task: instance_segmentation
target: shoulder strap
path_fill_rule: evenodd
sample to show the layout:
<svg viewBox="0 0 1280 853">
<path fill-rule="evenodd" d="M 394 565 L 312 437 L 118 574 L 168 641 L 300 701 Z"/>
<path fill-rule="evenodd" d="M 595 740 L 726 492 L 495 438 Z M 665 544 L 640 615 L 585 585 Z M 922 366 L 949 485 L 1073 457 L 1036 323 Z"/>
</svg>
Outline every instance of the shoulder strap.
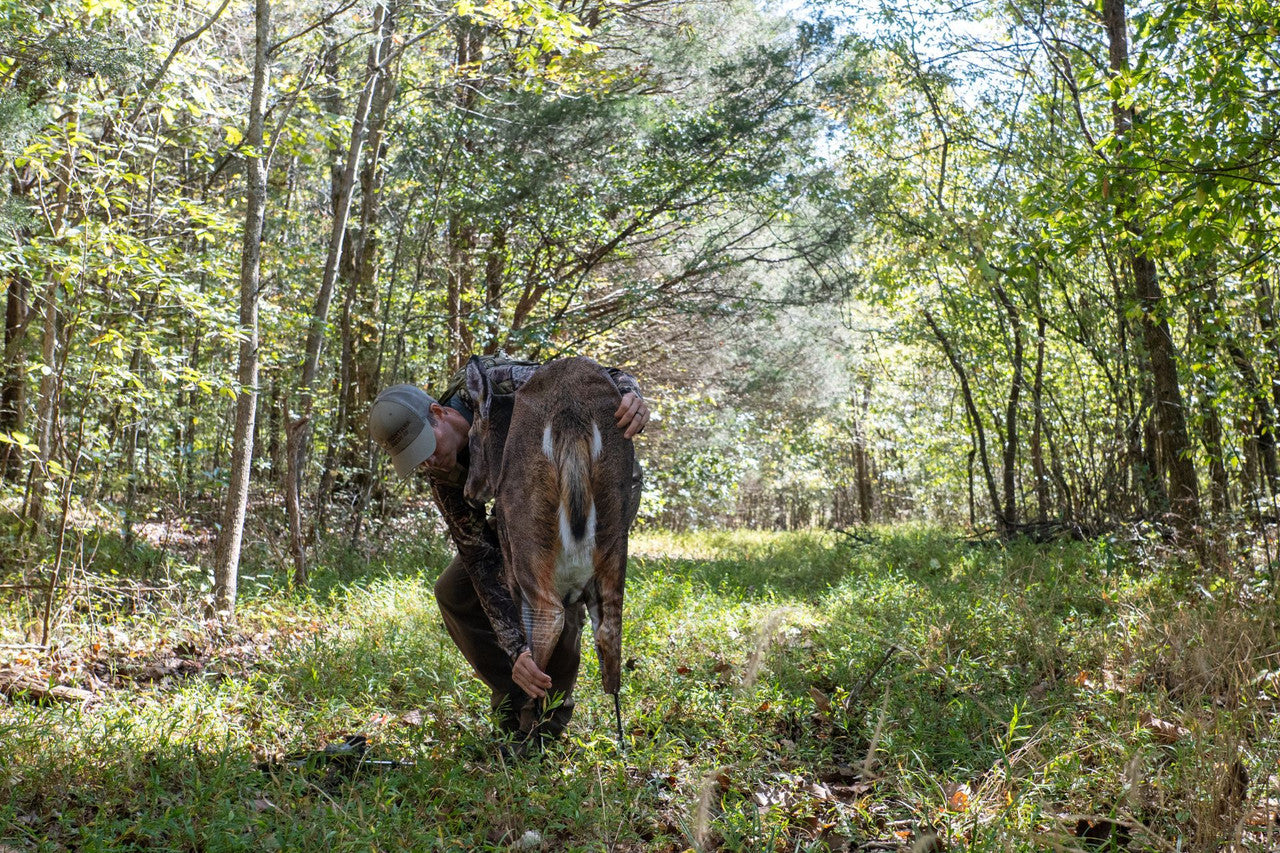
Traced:
<svg viewBox="0 0 1280 853">
<path fill-rule="evenodd" d="M 442 405 L 460 393 L 465 402 L 469 407 L 472 403 L 465 391 L 466 381 L 466 367 L 465 365 L 452 375 L 444 390 L 437 398 Z M 486 373 L 491 371 L 494 367 L 506 365 L 516 365 L 539 366 L 538 362 L 521 361 L 504 355 L 496 354 L 485 354 L 477 357 Z M 493 391 L 498 394 L 514 394 L 516 389 L 509 380 L 495 385 Z"/>
</svg>

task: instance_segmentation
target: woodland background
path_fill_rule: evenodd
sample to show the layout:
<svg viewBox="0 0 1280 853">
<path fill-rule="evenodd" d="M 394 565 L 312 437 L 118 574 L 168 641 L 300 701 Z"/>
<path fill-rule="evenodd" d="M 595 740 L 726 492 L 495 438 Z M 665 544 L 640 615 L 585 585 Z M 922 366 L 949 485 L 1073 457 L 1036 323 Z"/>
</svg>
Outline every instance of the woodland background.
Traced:
<svg viewBox="0 0 1280 853">
<path fill-rule="evenodd" d="M 461 0 L 439 3 L 398 0 L 0 0 L 0 277 L 5 303 L 0 412 L 0 851 L 23 850 L 941 850 L 1275 850 L 1280 839 L 1280 678 L 1278 512 L 1280 145 L 1280 7 L 1266 0 L 1192 0 L 1184 3 L 902 0 L 773 6 L 735 0 Z M 422 481 L 399 482 L 366 434 L 367 409 L 380 388 L 404 380 L 437 389 L 470 353 L 496 351 L 531 360 L 583 353 L 636 374 L 656 414 L 637 444 L 648 480 L 628 573 L 623 745 L 586 659 L 574 727 L 548 763 L 505 763 L 487 734 L 486 699 L 441 628 L 429 582 L 450 556 Z M 391 763 L 312 763 L 354 731 Z"/>
<path fill-rule="evenodd" d="M 216 531 L 219 600 L 233 602 L 246 505 L 272 538 L 285 529 L 298 580 L 307 576 L 307 549 L 327 535 L 359 542 L 421 490 L 397 488 L 366 437 L 366 410 L 380 387 L 402 380 L 437 388 L 471 351 L 537 359 L 582 352 L 638 374 L 659 415 L 642 448 L 650 478 L 642 519 L 671 529 L 702 525 L 792 528 L 925 518 L 1003 532 L 1095 531 L 1138 518 L 1186 527 L 1274 515 L 1280 335 L 1276 322 L 1278 12 L 1264 2 L 1166 4 L 908 3 L 782 11 L 739 2 L 532 3 L 157 4 L 86 0 L 74 3 L 6 3 L 0 11 L 0 129 L 5 167 L 0 263 L 6 297 L 0 429 L 6 572 L 31 580 L 63 573 L 90 525 L 118 528 L 128 546 L 144 524 Z"/>
</svg>

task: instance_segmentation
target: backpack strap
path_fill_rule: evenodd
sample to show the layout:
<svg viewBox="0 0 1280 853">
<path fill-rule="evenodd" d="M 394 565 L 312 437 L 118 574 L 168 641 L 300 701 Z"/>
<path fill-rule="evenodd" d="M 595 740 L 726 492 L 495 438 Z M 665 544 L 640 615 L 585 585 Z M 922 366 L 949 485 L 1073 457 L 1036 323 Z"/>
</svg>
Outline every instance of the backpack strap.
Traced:
<svg viewBox="0 0 1280 853">
<path fill-rule="evenodd" d="M 457 403 L 461 403 L 466 409 L 465 413 L 469 421 L 474 402 L 466 390 L 466 367 L 465 365 L 452 375 L 444 390 L 437 398 L 442 405 L 450 405 L 458 409 Z M 482 369 L 487 373 L 497 366 L 513 365 L 537 367 L 541 363 L 518 360 L 501 354 L 486 354 L 478 356 Z M 494 394 L 515 394 L 516 388 L 509 378 L 493 385 L 492 389 Z"/>
</svg>

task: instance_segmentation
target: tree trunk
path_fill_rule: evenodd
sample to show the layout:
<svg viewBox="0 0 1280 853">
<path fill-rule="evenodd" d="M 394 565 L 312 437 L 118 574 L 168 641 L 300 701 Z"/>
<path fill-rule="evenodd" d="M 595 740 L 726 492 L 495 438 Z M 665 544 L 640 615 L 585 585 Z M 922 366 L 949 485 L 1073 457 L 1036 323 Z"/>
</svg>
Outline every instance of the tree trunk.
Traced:
<svg viewBox="0 0 1280 853">
<path fill-rule="evenodd" d="M 238 571 L 251 475 L 258 388 L 258 305 L 262 238 L 266 204 L 267 164 L 263 145 L 270 34 L 270 0 L 255 0 L 255 48 L 254 71 L 246 139 L 246 208 L 240 277 L 240 323 L 242 338 L 239 345 L 235 430 L 227 496 L 215 552 L 214 596 L 216 609 L 229 614 L 234 613 L 237 594 Z"/>
<path fill-rule="evenodd" d="M 506 228 L 500 227 L 491 234 L 491 244 L 487 253 L 485 268 L 485 313 L 489 318 L 484 353 L 491 354 L 497 352 L 501 343 L 499 320 L 503 286 L 506 276 L 508 261 Z"/>
<path fill-rule="evenodd" d="M 366 121 L 392 46 L 392 13 L 387 5 L 379 5 L 375 12 L 375 27 L 382 35 L 369 49 L 366 82 L 355 110 L 346 160 L 336 194 L 328 253 L 308 332 L 299 388 L 299 411 L 286 428 L 294 445 L 294 452 L 288 454 L 289 471 L 286 476 L 286 508 L 289 515 L 292 534 L 295 584 L 306 585 L 308 572 L 301 518 L 302 479 L 309 450 L 308 438 L 314 402 L 314 384 L 317 377 L 329 310 L 341 263 L 356 174 L 366 136 Z"/>
<path fill-rule="evenodd" d="M 1023 330 L 1020 313 L 1002 286 L 996 284 L 993 289 L 1009 317 L 1013 336 L 1012 377 L 1006 406 L 1005 425 L 1005 442 L 1002 459 L 1002 469 L 1004 508 L 1003 521 L 1006 529 L 1011 529 L 1017 524 L 1016 477 L 1018 446 L 1018 409 L 1023 383 L 1023 369 L 1024 351 Z"/>
<path fill-rule="evenodd" d="M 337 475 L 339 447 L 346 442 L 351 392 L 353 351 L 352 306 L 357 282 L 353 279 L 348 282 L 340 321 L 341 347 L 336 393 L 337 409 L 333 420 L 321 470 L 321 476 L 315 499 L 315 519 L 314 532 L 317 537 L 326 535 L 328 521 L 328 507 Z"/>
<path fill-rule="evenodd" d="M 1198 484 L 1180 388 L 1174 347 L 1167 320 L 1162 313 L 1163 296 L 1154 261 L 1141 247 L 1142 226 L 1137 220 L 1137 189 L 1133 182 L 1139 179 L 1135 174 L 1125 174 L 1114 189 L 1118 214 L 1132 243 L 1129 257 L 1135 295 L 1141 312 L 1139 320 L 1150 365 L 1156 417 L 1158 421 L 1165 467 L 1169 476 L 1169 496 L 1175 525 L 1188 532 L 1200 519 Z M 1110 69 L 1114 77 L 1127 74 L 1129 68 L 1127 22 L 1125 0 L 1103 0 L 1103 16 L 1109 42 Z M 1128 142 L 1135 124 L 1135 111 L 1131 105 L 1117 97 L 1111 103 L 1116 138 L 1123 144 Z"/>
<path fill-rule="evenodd" d="M 1206 400 L 1204 416 L 1205 421 L 1204 436 L 1205 451 L 1209 459 L 1211 491 L 1210 495 L 1211 511 L 1216 518 L 1223 519 L 1230 512 L 1229 494 L 1230 486 L 1224 458 L 1225 453 L 1222 440 L 1223 433 L 1220 419 L 1215 404 L 1210 400 Z"/>
<path fill-rule="evenodd" d="M 868 461 L 867 422 L 871 396 L 871 379 L 869 375 L 863 383 L 859 415 L 856 422 L 855 445 L 855 468 L 860 517 L 862 524 L 870 524 L 873 519 L 873 493 Z"/>
<path fill-rule="evenodd" d="M 43 521 L 43 487 L 52 453 L 53 427 L 57 409 L 58 377 L 54 366 L 56 362 L 59 338 L 58 327 L 58 286 L 56 277 L 51 273 L 44 289 L 43 298 L 43 324 L 41 358 L 44 371 L 40 381 L 36 421 L 36 436 L 38 448 L 38 458 L 31 473 L 31 487 L 28 517 L 33 529 L 38 529 Z"/>
<path fill-rule="evenodd" d="M 198 394 L 194 390 L 187 393 L 182 438 L 181 453 L 183 461 L 179 481 L 184 496 L 190 494 L 194 488 L 196 458 L 194 453 L 199 401 Z M 198 331 L 192 345 L 190 363 L 191 370 L 198 370 L 200 361 L 200 350 L 201 336 Z"/>
<path fill-rule="evenodd" d="M 1227 343 L 1228 352 L 1246 387 L 1253 404 L 1252 422 L 1255 430 L 1259 460 L 1268 491 L 1273 497 L 1277 495 L 1278 482 L 1280 478 L 1280 464 L 1277 459 L 1277 450 L 1275 436 L 1276 424 L 1270 398 L 1250 359 L 1238 344 L 1232 340 Z"/>
<path fill-rule="evenodd" d="M 1169 511 L 1169 496 L 1165 486 L 1161 437 L 1153 401 L 1154 395 L 1148 383 L 1144 382 L 1142 396 L 1144 413 L 1141 422 L 1140 439 L 1141 443 L 1140 454 L 1144 479 L 1141 480 L 1147 501 L 1146 505 L 1154 514 L 1163 515 Z"/>
<path fill-rule="evenodd" d="M 446 308 L 450 358 L 447 365 L 449 375 L 459 369 L 473 352 L 474 342 L 467 320 L 469 312 L 469 294 L 472 288 L 472 253 L 474 245 L 474 228 L 464 221 L 460 213 L 452 213 L 448 230 L 449 240 L 449 277 Z"/>
<path fill-rule="evenodd" d="M 34 532 L 40 527 L 43 519 L 43 484 L 48 478 L 48 466 L 52 457 L 54 424 L 57 416 L 60 387 L 60 373 L 57 367 L 59 343 L 58 276 L 51 270 L 43 292 L 42 373 L 37 404 L 36 432 L 38 456 L 29 473 L 29 507 L 27 516 Z M 70 144 L 63 160 L 63 175 L 58 187 L 54 218 L 51 222 L 51 239 L 60 240 L 67 219 L 69 200 L 69 188 L 74 178 L 74 146 Z M 73 114 L 70 119 L 73 129 L 78 129 L 78 115 Z"/>
<path fill-rule="evenodd" d="M 1050 471 L 1058 490 L 1058 502 L 1061 519 L 1065 522 L 1072 522 L 1080 519 L 1083 514 L 1078 507 L 1075 492 L 1068 481 L 1054 437 L 1054 434 L 1046 421 L 1044 434 L 1049 451 L 1050 465 Z"/>
<path fill-rule="evenodd" d="M 3 378 L 0 385 L 0 432 L 10 433 L 23 430 L 25 425 L 25 361 L 20 356 L 29 314 L 27 303 L 29 282 L 25 274 L 15 273 L 9 277 L 7 286 L 3 360 Z M 11 480 L 21 468 L 16 464 L 17 458 L 12 452 L 14 445 L 7 443 L 0 450 L 0 480 Z"/>
<path fill-rule="evenodd" d="M 1210 480 L 1210 512 L 1215 519 L 1223 519 L 1228 512 L 1230 484 L 1226 467 L 1222 425 L 1217 403 L 1218 391 L 1215 374 L 1210 373 L 1199 376 L 1198 398 L 1203 426 L 1201 441 L 1208 461 Z M 1194 345 L 1203 348 L 1208 358 L 1215 361 L 1219 358 L 1218 347 L 1219 330 L 1215 324 L 1219 311 L 1215 274 L 1211 271 L 1206 274 L 1204 287 L 1208 300 L 1207 310 L 1197 301 L 1189 312 L 1190 336 Z M 1189 270 L 1188 275 L 1195 275 L 1194 270 Z M 1206 315 L 1210 325 L 1206 328 Z"/>
<path fill-rule="evenodd" d="M 1042 440 L 1044 428 L 1043 405 L 1043 380 L 1045 345 L 1046 318 L 1042 315 L 1037 318 L 1037 333 L 1036 354 L 1032 392 L 1034 415 L 1030 448 L 1037 508 L 1037 519 L 1040 524 L 1045 524 L 1048 518 L 1049 486 L 1043 451 Z"/>
<path fill-rule="evenodd" d="M 1008 530 L 992 471 L 988 454 L 985 433 L 980 413 L 976 406 L 969 383 L 967 373 L 950 343 L 935 320 L 931 312 L 926 309 L 923 314 L 927 324 L 943 348 L 946 356 L 960 382 L 962 395 L 969 418 L 970 424 L 976 438 L 978 456 L 981 463 L 990 501 L 999 527 L 1003 533 Z"/>
<path fill-rule="evenodd" d="M 449 375 L 462 366 L 474 351 L 475 340 L 467 320 L 472 307 L 472 291 L 474 287 L 474 253 L 476 246 L 476 226 L 465 215 L 456 210 L 450 210 L 446 230 L 448 248 L 447 265 L 446 324 L 449 337 L 447 369 Z M 481 27 L 465 23 L 457 25 L 455 67 L 464 68 L 481 56 L 484 35 Z M 473 86 L 460 83 L 455 87 L 454 102 L 460 113 L 473 109 L 476 93 Z M 461 134 L 457 142 L 463 150 L 470 152 L 474 147 L 475 141 Z"/>
<path fill-rule="evenodd" d="M 386 148 L 383 137 L 388 107 L 396 89 L 395 76 L 385 72 L 380 78 L 367 120 L 368 136 L 359 173 L 360 197 L 359 227 L 350 234 L 349 265 L 344 264 L 342 270 L 346 283 L 341 322 L 342 349 L 341 353 L 338 415 L 334 420 L 316 499 L 317 530 L 322 533 L 327 529 L 327 511 L 340 463 L 353 468 L 357 463 L 357 450 L 362 448 L 368 409 L 377 393 L 377 345 L 365 346 L 362 331 L 377 328 L 372 319 L 378 315 L 377 275 L 380 250 L 379 233 L 381 214 L 382 163 Z"/>
<path fill-rule="evenodd" d="M 1240 502 L 1242 508 L 1248 509 L 1255 518 L 1259 516 L 1260 495 L 1263 489 L 1259 482 L 1259 458 L 1257 436 L 1256 412 L 1251 412 L 1249 417 L 1241 417 L 1238 422 L 1238 430 L 1241 437 L 1243 462 L 1239 474 L 1241 487 Z"/>
</svg>

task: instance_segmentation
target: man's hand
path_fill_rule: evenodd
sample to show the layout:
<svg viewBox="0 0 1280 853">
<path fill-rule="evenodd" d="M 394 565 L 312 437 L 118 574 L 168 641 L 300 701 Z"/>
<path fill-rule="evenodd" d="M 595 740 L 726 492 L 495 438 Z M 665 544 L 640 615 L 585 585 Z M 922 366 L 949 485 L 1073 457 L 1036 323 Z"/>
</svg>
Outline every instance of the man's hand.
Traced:
<svg viewBox="0 0 1280 853">
<path fill-rule="evenodd" d="M 535 698 L 542 698 L 547 695 L 547 691 L 552 685 L 552 679 L 536 665 L 529 650 L 525 649 L 520 654 L 512 668 L 512 680 L 528 695 Z"/>
<path fill-rule="evenodd" d="M 643 399 L 634 392 L 630 392 L 623 396 L 620 405 L 615 413 L 618 428 L 624 429 L 624 437 L 630 439 L 643 430 L 649 419 L 649 410 Z"/>
</svg>

